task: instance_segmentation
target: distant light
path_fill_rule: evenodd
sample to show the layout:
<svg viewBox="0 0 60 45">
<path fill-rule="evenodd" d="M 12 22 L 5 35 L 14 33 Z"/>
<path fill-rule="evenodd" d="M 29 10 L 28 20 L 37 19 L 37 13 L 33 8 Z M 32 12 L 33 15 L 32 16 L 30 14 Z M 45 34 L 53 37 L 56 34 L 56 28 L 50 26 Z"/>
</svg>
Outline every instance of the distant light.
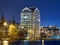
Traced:
<svg viewBox="0 0 60 45">
<path fill-rule="evenodd" d="M 43 30 L 42 32 L 44 32 Z"/>
<path fill-rule="evenodd" d="M 18 28 L 21 28 L 19 25 Z"/>
<path fill-rule="evenodd" d="M 25 28 L 23 26 L 20 28 Z"/>
<path fill-rule="evenodd" d="M 31 38 L 29 37 L 28 35 L 27 39 Z"/>
<path fill-rule="evenodd" d="M 46 30 L 45 33 L 48 33 Z"/>
</svg>

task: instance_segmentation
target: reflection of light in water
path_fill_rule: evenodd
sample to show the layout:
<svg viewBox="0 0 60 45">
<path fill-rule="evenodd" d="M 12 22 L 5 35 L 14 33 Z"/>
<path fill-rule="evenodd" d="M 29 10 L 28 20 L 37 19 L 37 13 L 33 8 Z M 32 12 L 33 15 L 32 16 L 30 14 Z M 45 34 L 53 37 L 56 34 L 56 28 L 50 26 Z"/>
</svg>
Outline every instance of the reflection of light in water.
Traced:
<svg viewBox="0 0 60 45">
<path fill-rule="evenodd" d="M 24 45 L 29 45 L 29 41 L 28 40 L 24 40 Z"/>
<path fill-rule="evenodd" d="M 8 41 L 4 40 L 6 41 L 3 41 L 3 45 L 8 45 Z"/>
<path fill-rule="evenodd" d="M 0 40 L 0 45 L 2 45 L 1 42 Z"/>
<path fill-rule="evenodd" d="M 44 45 L 44 40 L 42 40 L 42 45 Z"/>
</svg>

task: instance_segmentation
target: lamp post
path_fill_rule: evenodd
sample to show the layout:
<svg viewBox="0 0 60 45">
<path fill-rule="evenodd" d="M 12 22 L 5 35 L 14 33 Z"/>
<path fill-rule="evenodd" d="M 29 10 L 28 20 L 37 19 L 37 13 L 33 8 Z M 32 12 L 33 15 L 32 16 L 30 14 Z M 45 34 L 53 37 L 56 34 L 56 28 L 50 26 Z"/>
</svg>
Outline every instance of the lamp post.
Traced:
<svg viewBox="0 0 60 45">
<path fill-rule="evenodd" d="M 5 31 L 3 35 L 5 34 L 7 38 L 7 32 L 8 26 L 7 22 L 5 22 L 3 23 L 4 29 Z"/>
</svg>

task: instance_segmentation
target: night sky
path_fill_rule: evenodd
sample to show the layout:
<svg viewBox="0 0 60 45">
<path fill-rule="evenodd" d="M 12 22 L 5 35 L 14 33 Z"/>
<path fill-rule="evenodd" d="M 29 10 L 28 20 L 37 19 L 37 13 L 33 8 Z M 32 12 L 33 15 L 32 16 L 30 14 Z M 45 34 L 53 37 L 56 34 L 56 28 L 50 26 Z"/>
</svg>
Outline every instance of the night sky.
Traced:
<svg viewBox="0 0 60 45">
<path fill-rule="evenodd" d="M 39 8 L 40 12 L 41 20 L 41 25 L 44 26 L 53 25 L 60 26 L 60 1 L 58 0 L 0 0 L 0 18 L 2 14 L 3 11 L 5 19 L 9 22 L 11 22 L 14 14 L 15 19 L 15 22 L 18 23 L 20 22 L 20 14 L 21 10 L 25 7 L 35 7 Z"/>
</svg>

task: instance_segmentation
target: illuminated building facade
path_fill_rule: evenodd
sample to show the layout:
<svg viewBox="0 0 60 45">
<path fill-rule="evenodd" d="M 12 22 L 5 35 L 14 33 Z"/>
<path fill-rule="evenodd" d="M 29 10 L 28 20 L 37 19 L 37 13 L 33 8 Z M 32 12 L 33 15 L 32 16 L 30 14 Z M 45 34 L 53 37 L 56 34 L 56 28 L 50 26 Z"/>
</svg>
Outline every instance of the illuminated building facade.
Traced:
<svg viewBox="0 0 60 45">
<path fill-rule="evenodd" d="M 33 30 L 35 34 L 37 30 L 39 33 L 40 22 L 40 13 L 38 8 L 29 7 L 31 8 L 26 7 L 22 10 L 21 15 L 21 28 L 24 28 L 26 30 Z"/>
</svg>

